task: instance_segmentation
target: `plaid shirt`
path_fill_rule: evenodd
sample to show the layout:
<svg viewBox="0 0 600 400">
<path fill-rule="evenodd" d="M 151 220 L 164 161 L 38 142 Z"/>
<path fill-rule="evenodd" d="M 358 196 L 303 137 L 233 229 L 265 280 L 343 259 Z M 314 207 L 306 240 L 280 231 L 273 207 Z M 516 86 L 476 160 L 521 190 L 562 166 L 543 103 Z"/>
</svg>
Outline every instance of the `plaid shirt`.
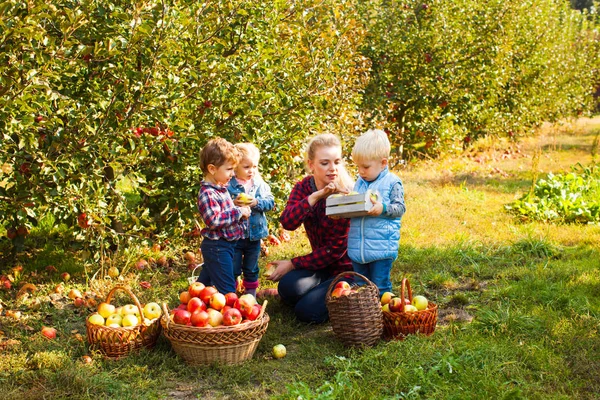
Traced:
<svg viewBox="0 0 600 400">
<path fill-rule="evenodd" d="M 206 226 L 201 232 L 202 236 L 212 240 L 225 239 L 229 241 L 237 240 L 244 237 L 244 232 L 242 214 L 240 208 L 235 206 L 228 192 L 226 187 L 217 185 L 202 181 L 198 195 L 197 206 Z"/>
<path fill-rule="evenodd" d="M 312 208 L 309 204 L 308 197 L 317 190 L 312 176 L 308 176 L 294 186 L 289 199 L 280 219 L 283 228 L 287 230 L 294 230 L 303 224 L 312 248 L 312 252 L 304 256 L 296 257 L 291 260 L 296 269 L 317 270 L 328 268 L 333 276 L 345 271 L 352 270 L 352 265 L 347 253 L 347 246 L 349 226 L 349 219 L 332 219 L 326 216 L 325 199 L 319 200 Z"/>
</svg>

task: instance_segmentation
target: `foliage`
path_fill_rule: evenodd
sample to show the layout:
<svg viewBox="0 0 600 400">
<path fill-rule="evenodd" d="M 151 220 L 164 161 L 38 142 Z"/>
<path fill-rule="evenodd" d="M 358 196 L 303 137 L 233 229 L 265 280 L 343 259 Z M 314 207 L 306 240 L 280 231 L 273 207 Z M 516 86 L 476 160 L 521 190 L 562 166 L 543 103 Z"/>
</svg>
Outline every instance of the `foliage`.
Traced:
<svg viewBox="0 0 600 400">
<path fill-rule="evenodd" d="M 341 133 L 353 128 L 353 107 L 366 77 L 366 60 L 356 52 L 365 31 L 355 17 L 353 1 L 304 1 L 298 6 L 285 1 L 203 1 L 133 2 L 95 0 L 87 2 L 62 1 L 50 3 L 39 0 L 27 2 L 3 2 L 0 11 L 0 133 L 3 145 L 0 151 L 0 216 L 7 229 L 36 226 L 43 214 L 52 214 L 58 222 L 74 228 L 77 240 L 98 249 L 104 241 L 111 247 L 129 238 L 122 233 L 145 236 L 190 233 L 198 224 L 194 201 L 201 176 L 196 158 L 205 141 L 218 135 L 234 142 L 253 141 L 262 149 L 261 170 L 271 182 L 280 206 L 299 168 L 301 147 L 307 133 L 328 129 Z"/>
<path fill-rule="evenodd" d="M 558 174 L 549 173 L 546 179 L 536 181 L 532 191 L 524 195 L 520 199 L 505 207 L 510 211 L 523 219 L 551 222 L 582 223 L 600 223 L 600 169 L 597 164 L 587 167 L 577 164 L 570 173 Z"/>
<path fill-rule="evenodd" d="M 593 23 L 578 11 L 570 9 L 567 3 L 550 0 L 540 1 L 489 1 L 465 0 L 453 1 L 437 0 L 429 1 L 414 0 L 410 1 L 381 1 L 376 13 L 369 14 L 369 35 L 363 52 L 373 61 L 371 80 L 365 90 L 363 106 L 372 116 L 369 123 L 387 128 L 398 158 L 410 158 L 417 154 L 435 154 L 468 145 L 476 138 L 489 134 L 515 136 L 541 123 L 593 110 L 593 92 L 598 81 L 600 62 L 599 40 Z"/>
</svg>

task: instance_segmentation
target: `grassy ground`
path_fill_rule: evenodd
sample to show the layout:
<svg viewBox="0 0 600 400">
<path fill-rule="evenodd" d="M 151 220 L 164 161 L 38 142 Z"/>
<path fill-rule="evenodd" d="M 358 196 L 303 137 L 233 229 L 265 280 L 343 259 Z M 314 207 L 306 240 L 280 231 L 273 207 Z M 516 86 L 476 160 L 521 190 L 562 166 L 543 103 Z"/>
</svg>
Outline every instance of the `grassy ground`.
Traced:
<svg viewBox="0 0 600 400">
<path fill-rule="evenodd" d="M 565 172 L 578 161 L 585 165 L 592 163 L 600 127 L 599 118 L 547 129 L 517 144 L 487 139 L 462 155 L 416 164 L 398 172 L 404 182 L 408 211 L 403 222 L 400 256 L 394 266 L 394 281 L 397 285 L 403 275 L 409 277 L 414 293 L 423 294 L 440 306 L 438 327 L 431 337 L 410 337 L 404 341 L 382 342 L 370 349 L 348 349 L 335 340 L 330 324 L 314 326 L 297 323 L 289 309 L 275 301 L 269 302 L 270 325 L 252 360 L 238 366 L 187 367 L 172 351 L 165 338 L 160 338 L 156 348 L 118 361 L 106 361 L 94 353 L 92 364 L 84 364 L 81 357 L 89 353 L 84 339 L 86 309 L 75 309 L 69 299 L 48 296 L 55 284 L 38 284 L 38 291 L 26 300 L 14 300 L 15 291 L 1 294 L 4 311 L 0 319 L 0 397 L 6 399 L 69 398 L 192 398 L 371 399 L 478 399 L 482 398 L 531 399 L 596 399 L 600 390 L 600 262 L 600 226 L 560 226 L 537 223 L 518 223 L 503 207 L 530 189 L 533 178 L 551 172 Z M 125 276 L 143 302 L 160 299 L 174 304 L 177 293 L 186 286 L 187 271 L 176 263 L 183 250 L 175 244 L 168 254 L 174 261 L 174 271 L 155 270 Z M 25 262 L 26 272 L 50 263 L 76 271 L 77 259 L 59 246 L 47 246 Z M 297 235 L 293 241 L 273 250 L 267 261 L 304 252 L 308 244 Z M 65 285 L 106 294 L 114 282 L 76 280 Z M 38 333 L 42 325 L 55 326 L 59 332 L 57 340 L 48 341 Z M 289 350 L 286 359 L 272 359 L 271 348 L 281 342 Z M 18 320 L 6 316 L 6 310 L 22 310 L 23 317 Z M 152 283 L 152 289 L 142 290 L 137 283 L 143 279 Z"/>
</svg>

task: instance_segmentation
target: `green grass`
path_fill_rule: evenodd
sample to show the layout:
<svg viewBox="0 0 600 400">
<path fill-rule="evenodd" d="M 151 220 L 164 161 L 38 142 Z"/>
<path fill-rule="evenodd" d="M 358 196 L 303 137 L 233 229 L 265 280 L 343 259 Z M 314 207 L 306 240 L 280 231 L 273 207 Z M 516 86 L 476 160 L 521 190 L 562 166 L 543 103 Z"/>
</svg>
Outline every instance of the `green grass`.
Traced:
<svg viewBox="0 0 600 400">
<path fill-rule="evenodd" d="M 35 282 L 39 290 L 31 297 L 16 301 L 16 290 L 0 293 L 4 310 L 22 310 L 23 318 L 17 322 L 3 314 L 0 318 L 0 397 L 4 399 L 89 398 L 161 399 L 166 398 L 248 399 L 263 398 L 290 399 L 482 399 L 597 399 L 600 392 L 600 264 L 600 227 L 521 222 L 506 212 L 503 207 L 529 190 L 534 168 L 541 174 L 566 172 L 578 161 L 587 166 L 595 160 L 590 152 L 600 121 L 595 119 L 545 131 L 518 144 L 491 139 L 478 143 L 463 155 L 419 163 L 398 172 L 405 185 L 408 211 L 403 221 L 400 255 L 392 270 L 395 287 L 407 275 L 414 293 L 423 294 L 441 307 L 436 331 L 431 337 L 410 337 L 403 341 L 381 342 L 369 349 L 347 349 L 336 340 L 330 324 L 308 325 L 296 322 L 290 309 L 274 300 L 268 306 L 271 323 L 252 360 L 238 366 L 187 367 L 174 353 L 163 336 L 154 349 L 117 361 L 108 361 L 93 353 L 93 364 L 83 364 L 81 357 L 89 353 L 86 342 L 78 339 L 78 334 L 85 336 L 84 320 L 89 311 L 73 308 L 69 299 L 52 299 L 49 295 L 59 278 L 43 271 L 48 263 L 74 273 L 66 288 L 92 289 L 105 296 L 115 281 L 88 280 L 101 266 L 84 260 L 66 243 L 62 243 L 49 222 L 45 232 L 32 232 L 23 252 L 1 269 L 6 274 L 16 261 L 24 264 L 24 280 Z M 169 256 L 173 270 L 154 269 L 140 273 L 127 272 L 125 279 L 143 302 L 160 299 L 174 304 L 189 274 L 182 260 L 183 252 L 198 245 L 173 238 L 171 246 L 162 252 Z M 292 242 L 275 249 L 261 264 L 307 252 L 308 242 L 296 233 Z M 157 257 L 141 244 L 114 258 L 113 263 L 130 265 L 140 255 Z M 43 325 L 55 326 L 60 332 L 56 341 L 47 341 L 38 333 Z M 288 355 L 279 361 L 271 358 L 271 348 L 280 342 L 287 346 Z M 2 260 L 12 260 L 5 242 L 1 242 Z M 144 279 L 152 283 L 152 289 L 144 290 L 137 284 Z M 542 155 L 534 166 L 533 154 L 540 149 Z"/>
</svg>

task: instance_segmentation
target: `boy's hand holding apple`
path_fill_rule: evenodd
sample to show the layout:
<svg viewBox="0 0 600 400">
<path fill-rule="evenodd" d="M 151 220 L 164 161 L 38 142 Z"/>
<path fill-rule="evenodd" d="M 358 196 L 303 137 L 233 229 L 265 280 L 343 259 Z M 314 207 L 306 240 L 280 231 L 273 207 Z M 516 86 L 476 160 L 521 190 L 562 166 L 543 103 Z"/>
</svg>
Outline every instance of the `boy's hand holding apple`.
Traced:
<svg viewBox="0 0 600 400">
<path fill-rule="evenodd" d="M 370 197 L 371 203 L 372 201 L 373 206 L 367 213 L 367 215 L 372 216 L 378 216 L 382 214 L 383 212 L 383 206 L 382 202 L 378 201 L 379 196 L 375 193 L 371 193 Z"/>
<path fill-rule="evenodd" d="M 251 210 L 250 207 L 246 206 L 241 206 L 240 209 L 242 214 L 242 218 L 244 219 L 248 219 L 249 218 L 251 214 Z"/>
</svg>

